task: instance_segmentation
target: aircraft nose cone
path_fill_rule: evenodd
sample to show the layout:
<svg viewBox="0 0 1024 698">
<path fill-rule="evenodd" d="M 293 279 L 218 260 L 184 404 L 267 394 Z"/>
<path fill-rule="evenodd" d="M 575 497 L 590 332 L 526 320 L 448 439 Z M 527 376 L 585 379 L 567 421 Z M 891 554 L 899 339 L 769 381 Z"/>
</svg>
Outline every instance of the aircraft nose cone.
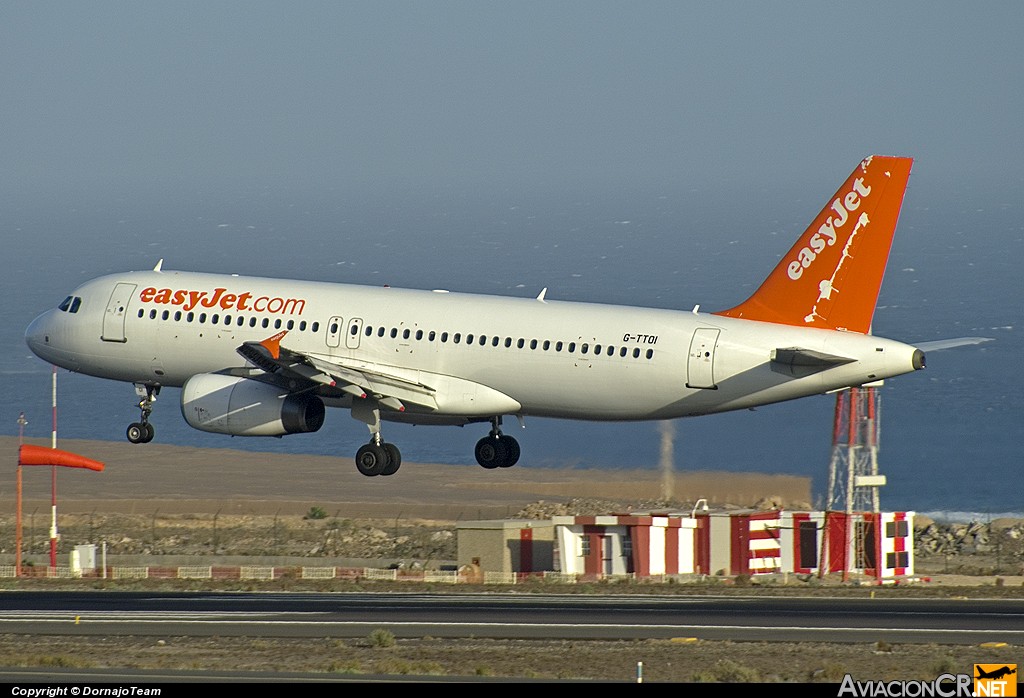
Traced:
<svg viewBox="0 0 1024 698">
<path fill-rule="evenodd" d="M 53 353 L 53 348 L 51 345 L 51 329 L 52 321 L 51 319 L 52 311 L 48 311 L 34 319 L 26 329 L 25 336 L 26 343 L 33 353 L 45 360 L 51 360 Z"/>
</svg>

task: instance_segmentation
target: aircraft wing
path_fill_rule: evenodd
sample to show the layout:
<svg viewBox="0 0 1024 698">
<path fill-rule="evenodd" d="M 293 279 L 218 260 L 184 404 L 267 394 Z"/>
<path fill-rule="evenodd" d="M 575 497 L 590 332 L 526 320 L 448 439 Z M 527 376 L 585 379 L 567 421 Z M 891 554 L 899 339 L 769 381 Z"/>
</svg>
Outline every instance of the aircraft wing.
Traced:
<svg viewBox="0 0 1024 698">
<path fill-rule="evenodd" d="M 377 365 L 363 361 L 351 362 L 334 358 L 329 360 L 283 347 L 280 343 L 286 332 L 282 332 L 261 342 L 248 341 L 237 348 L 238 353 L 265 372 L 288 378 L 297 378 L 337 389 L 359 398 L 374 397 L 384 406 L 404 412 L 406 403 L 436 411 L 435 389 L 419 381 L 419 372 Z"/>
<path fill-rule="evenodd" d="M 993 340 L 993 338 L 975 337 L 963 337 L 959 338 L 954 338 L 916 343 L 911 343 L 911 345 L 924 351 L 937 351 L 962 346 L 979 344 Z"/>
</svg>

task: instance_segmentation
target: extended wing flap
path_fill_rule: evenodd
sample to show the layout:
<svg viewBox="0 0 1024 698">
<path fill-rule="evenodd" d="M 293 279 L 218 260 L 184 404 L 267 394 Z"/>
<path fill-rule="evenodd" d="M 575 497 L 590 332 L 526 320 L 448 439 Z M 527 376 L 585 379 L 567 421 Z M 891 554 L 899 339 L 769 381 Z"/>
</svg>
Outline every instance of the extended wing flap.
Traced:
<svg viewBox="0 0 1024 698">
<path fill-rule="evenodd" d="M 301 379 L 326 386 L 335 387 L 356 397 L 374 396 L 382 400 L 381 404 L 395 410 L 404 411 L 406 403 L 432 410 L 437 410 L 433 389 L 408 376 L 401 375 L 397 370 L 389 371 L 387 367 L 364 365 L 348 367 L 334 361 L 329 361 L 280 346 L 281 334 L 262 342 L 248 341 L 237 348 L 238 353 L 262 371 L 271 374 Z"/>
<path fill-rule="evenodd" d="M 412 404 L 432 410 L 438 409 L 434 389 L 420 382 L 411 376 L 404 375 L 396 369 L 362 363 L 358 365 L 346 366 L 334 360 L 329 361 L 308 355 L 306 358 L 313 367 L 332 376 L 336 381 L 357 386 L 367 394 L 382 398 L 393 398 L 393 401 L 381 402 L 386 406 L 391 406 L 394 402 L 394 409 L 404 409 L 404 404 Z"/>
</svg>

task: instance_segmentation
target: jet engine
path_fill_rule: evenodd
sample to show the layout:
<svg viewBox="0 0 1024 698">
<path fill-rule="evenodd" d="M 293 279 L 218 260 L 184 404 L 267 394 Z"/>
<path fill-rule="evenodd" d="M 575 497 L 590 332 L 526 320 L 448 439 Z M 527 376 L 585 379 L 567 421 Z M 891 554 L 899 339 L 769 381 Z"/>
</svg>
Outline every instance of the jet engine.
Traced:
<svg viewBox="0 0 1024 698">
<path fill-rule="evenodd" d="M 184 418 L 189 425 L 201 431 L 246 436 L 280 436 L 293 433 L 316 432 L 324 425 L 325 405 L 316 395 L 291 393 L 284 389 L 250 379 L 217 374 L 198 374 L 188 379 L 182 387 L 181 410 Z"/>
</svg>

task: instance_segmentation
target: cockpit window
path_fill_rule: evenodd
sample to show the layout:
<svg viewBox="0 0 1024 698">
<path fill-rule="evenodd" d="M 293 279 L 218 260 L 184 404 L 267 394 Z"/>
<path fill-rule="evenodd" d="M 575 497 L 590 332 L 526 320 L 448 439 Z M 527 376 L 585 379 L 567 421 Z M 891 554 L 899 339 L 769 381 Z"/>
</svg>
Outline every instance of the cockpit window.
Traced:
<svg viewBox="0 0 1024 698">
<path fill-rule="evenodd" d="M 62 311 L 66 312 L 77 313 L 80 307 L 82 299 L 80 297 L 72 296 L 68 296 L 59 304 L 58 308 Z"/>
</svg>

